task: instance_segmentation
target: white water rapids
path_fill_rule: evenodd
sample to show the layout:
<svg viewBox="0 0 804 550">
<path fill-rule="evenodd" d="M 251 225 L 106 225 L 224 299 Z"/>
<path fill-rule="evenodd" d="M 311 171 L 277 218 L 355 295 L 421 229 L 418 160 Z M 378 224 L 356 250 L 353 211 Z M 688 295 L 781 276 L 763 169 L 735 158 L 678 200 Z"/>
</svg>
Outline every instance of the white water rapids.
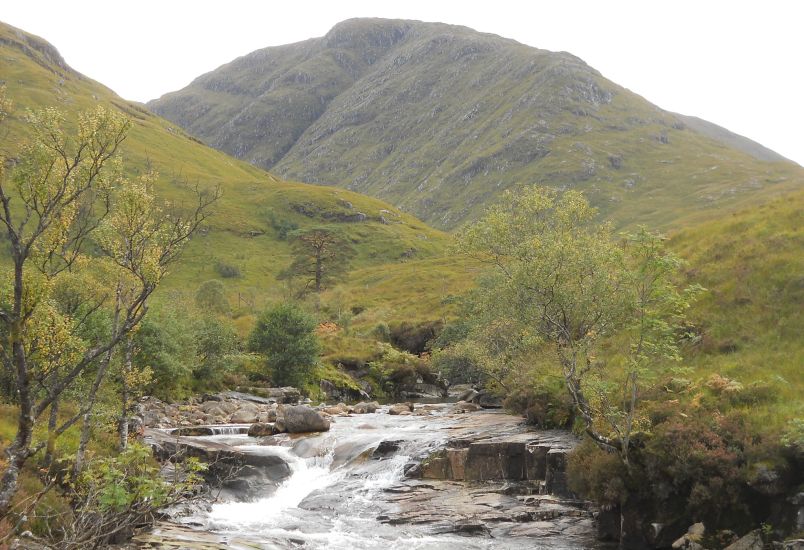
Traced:
<svg viewBox="0 0 804 550">
<path fill-rule="evenodd" d="M 540 548 L 533 540 L 520 537 L 504 540 L 481 536 L 463 536 L 439 531 L 423 523 L 392 525 L 377 518 L 394 510 L 395 505 L 386 499 L 388 489 L 398 485 L 403 479 L 405 465 L 413 459 L 444 445 L 455 423 L 454 417 L 393 416 L 380 413 L 335 418 L 330 431 L 325 433 L 277 437 L 281 445 L 259 445 L 260 440 L 239 434 L 204 436 L 208 440 L 234 445 L 246 453 L 280 456 L 289 466 L 292 474 L 275 489 L 268 487 L 265 495 L 249 502 L 217 502 L 207 511 L 183 518 L 183 522 L 218 534 L 247 539 L 262 548 L 290 548 L 342 550 L 403 549 L 407 550 Z M 382 441 L 396 441 L 398 448 L 379 459 L 370 455 Z M 572 545 L 551 544 L 549 548 L 578 548 Z"/>
</svg>

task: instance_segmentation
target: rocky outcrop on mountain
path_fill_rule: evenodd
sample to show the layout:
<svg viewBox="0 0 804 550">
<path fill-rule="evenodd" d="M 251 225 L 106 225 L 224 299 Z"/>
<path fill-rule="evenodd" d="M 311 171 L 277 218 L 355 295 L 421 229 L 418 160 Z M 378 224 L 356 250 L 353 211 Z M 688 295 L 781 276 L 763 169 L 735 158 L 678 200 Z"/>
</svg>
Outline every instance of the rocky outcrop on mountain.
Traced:
<svg viewBox="0 0 804 550">
<path fill-rule="evenodd" d="M 440 228 L 453 228 L 481 213 L 484 205 L 507 187 L 530 182 L 585 190 L 595 205 L 622 223 L 665 223 L 690 213 L 691 202 L 703 210 L 748 198 L 768 186 L 787 186 L 804 178 L 801 168 L 780 158 L 760 145 L 716 126 L 667 112 L 609 80 L 575 56 L 565 52 L 550 52 L 460 26 L 404 20 L 350 19 L 337 25 L 323 37 L 255 51 L 200 77 L 185 88 L 148 103 L 150 108 L 214 147 L 294 180 L 338 185 L 387 200 Z M 764 161 L 783 161 L 773 166 Z"/>
</svg>

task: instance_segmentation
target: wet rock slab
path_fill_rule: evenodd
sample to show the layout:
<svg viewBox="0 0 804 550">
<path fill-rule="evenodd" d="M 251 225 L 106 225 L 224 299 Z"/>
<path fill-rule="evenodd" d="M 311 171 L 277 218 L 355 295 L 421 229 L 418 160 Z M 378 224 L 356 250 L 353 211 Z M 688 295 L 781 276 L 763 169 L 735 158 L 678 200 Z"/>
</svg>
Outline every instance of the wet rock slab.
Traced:
<svg viewBox="0 0 804 550">
<path fill-rule="evenodd" d="M 507 539 L 511 537 L 536 539 L 533 544 L 550 546 L 552 538 L 564 545 L 570 543 L 580 548 L 595 546 L 592 513 L 587 502 L 548 495 L 514 494 L 534 489 L 527 484 L 495 483 L 473 483 L 438 480 L 409 480 L 385 489 L 385 500 L 393 506 L 377 518 L 382 522 L 392 525 L 423 525 L 433 534 L 448 533 Z"/>
<path fill-rule="evenodd" d="M 268 545 L 263 542 L 252 541 L 242 537 L 221 535 L 171 523 L 160 523 L 152 531 L 135 536 L 132 540 L 131 548 L 148 549 L 159 549 L 216 550 L 220 549 L 237 550 L 247 550 L 262 549 L 267 550 L 281 547 Z"/>
</svg>

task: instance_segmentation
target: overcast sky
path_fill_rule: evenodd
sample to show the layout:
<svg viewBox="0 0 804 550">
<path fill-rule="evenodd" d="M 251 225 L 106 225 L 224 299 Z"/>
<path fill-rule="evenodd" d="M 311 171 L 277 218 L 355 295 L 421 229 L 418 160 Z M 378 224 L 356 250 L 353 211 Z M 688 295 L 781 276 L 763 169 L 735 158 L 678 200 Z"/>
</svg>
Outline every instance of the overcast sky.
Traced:
<svg viewBox="0 0 804 550">
<path fill-rule="evenodd" d="M 168 0 L 152 1 L 4 0 L 0 6 L 0 20 L 41 36 L 55 45 L 72 67 L 108 86 L 127 99 L 145 101 L 187 85 L 195 77 L 254 49 L 294 42 L 325 34 L 336 22 L 353 17 L 393 17 L 458 24 L 510 38 L 540 48 L 574 53 L 610 79 L 666 109 L 704 118 L 757 141 L 804 165 L 804 61 L 804 3 L 797 0 L 742 1 L 738 0 L 664 0 L 514 1 L 496 0 L 489 2 L 418 0 L 259 1 L 229 0 L 219 2 Z"/>
</svg>

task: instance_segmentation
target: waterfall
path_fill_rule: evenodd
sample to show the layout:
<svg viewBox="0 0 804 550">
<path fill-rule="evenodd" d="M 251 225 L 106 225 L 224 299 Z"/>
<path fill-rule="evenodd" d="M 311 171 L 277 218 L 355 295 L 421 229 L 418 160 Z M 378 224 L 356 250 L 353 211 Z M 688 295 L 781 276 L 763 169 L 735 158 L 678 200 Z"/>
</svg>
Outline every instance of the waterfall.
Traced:
<svg viewBox="0 0 804 550">
<path fill-rule="evenodd" d="M 211 435 L 215 436 L 220 435 L 243 435 L 248 433 L 250 426 L 246 425 L 219 425 L 217 426 L 210 426 Z"/>
</svg>

